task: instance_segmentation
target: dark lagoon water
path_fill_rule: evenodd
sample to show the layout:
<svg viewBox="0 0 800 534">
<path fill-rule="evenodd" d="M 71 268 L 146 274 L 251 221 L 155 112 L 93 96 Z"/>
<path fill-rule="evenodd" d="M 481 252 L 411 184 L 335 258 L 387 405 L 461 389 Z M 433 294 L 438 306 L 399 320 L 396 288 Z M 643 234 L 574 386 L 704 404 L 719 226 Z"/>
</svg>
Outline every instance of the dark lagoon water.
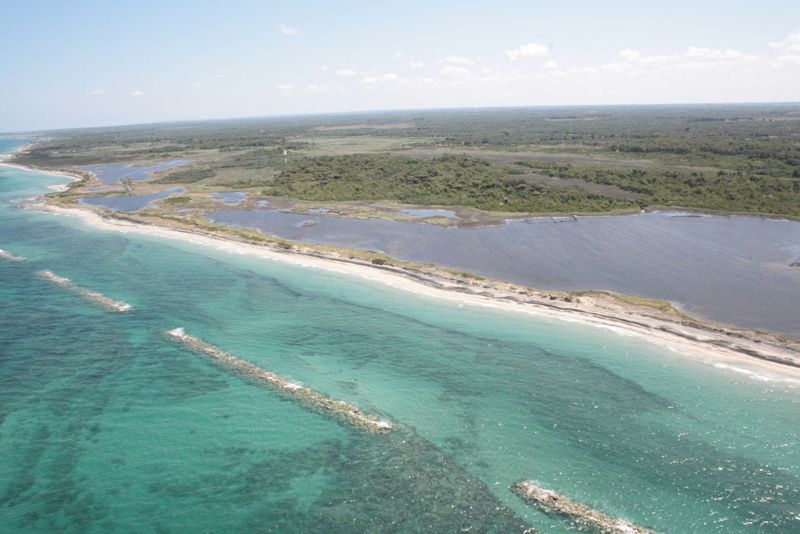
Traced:
<svg viewBox="0 0 800 534">
<path fill-rule="evenodd" d="M 224 210 L 209 215 L 217 223 L 256 228 L 285 239 L 380 251 L 401 259 L 438 264 L 538 288 L 557 290 L 603 289 L 678 302 L 693 314 L 740 326 L 800 335 L 800 269 L 788 266 L 800 258 L 800 222 L 751 217 L 699 216 L 667 212 L 618 217 L 593 217 L 564 222 L 550 219 L 514 220 L 497 227 L 456 229 L 416 223 L 375 219 L 363 220 L 294 214 L 267 210 Z M 318 223 L 310 227 L 301 224 L 310 219 Z"/>
<path fill-rule="evenodd" d="M 531 478 L 582 501 L 663 532 L 762 533 L 797 532 L 800 527 L 800 381 L 752 365 L 681 355 L 638 338 L 584 325 L 429 298 L 340 274 L 237 255 L 188 242 L 97 230 L 74 218 L 20 209 L 17 200 L 46 191 L 58 178 L 0 167 L 0 247 L 24 261 L 0 260 L 0 529 L 8 533 L 105 532 L 521 532 L 526 524 L 548 533 L 575 532 L 568 523 L 523 504 L 508 488 L 521 478 Z M 163 335 L 176 326 L 248 361 L 396 422 L 398 430 L 386 436 L 369 435 L 301 406 L 200 357 Z M 114 313 L 35 274 L 44 268 L 71 279 L 75 285 L 132 305 L 128 313 Z"/>
<path fill-rule="evenodd" d="M 144 180 L 149 179 L 154 172 L 165 170 L 189 163 L 189 160 L 172 160 L 149 166 L 135 166 L 127 164 L 112 164 L 92 165 L 84 166 L 83 169 L 93 172 L 99 179 L 105 183 L 114 183 L 126 180 Z"/>
<path fill-rule="evenodd" d="M 163 199 L 173 194 L 183 193 L 187 189 L 178 187 L 165 190 L 158 193 L 147 195 L 126 195 L 103 197 L 89 197 L 81 199 L 79 203 L 100 206 L 114 211 L 131 212 L 136 212 L 149 206 L 153 201 Z"/>
</svg>

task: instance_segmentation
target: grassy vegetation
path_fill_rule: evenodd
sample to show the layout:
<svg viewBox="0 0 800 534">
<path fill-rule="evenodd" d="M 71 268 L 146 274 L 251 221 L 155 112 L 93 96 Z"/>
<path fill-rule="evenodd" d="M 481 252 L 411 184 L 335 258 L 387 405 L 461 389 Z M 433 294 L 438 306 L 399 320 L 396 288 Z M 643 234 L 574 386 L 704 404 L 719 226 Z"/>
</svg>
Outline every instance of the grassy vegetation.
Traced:
<svg viewBox="0 0 800 534">
<path fill-rule="evenodd" d="M 161 204 L 168 205 L 179 206 L 188 204 L 191 202 L 191 198 L 186 196 L 174 196 L 163 199 L 159 201 Z"/>
<path fill-rule="evenodd" d="M 212 169 L 204 167 L 193 167 L 188 169 L 171 171 L 167 176 L 152 181 L 152 183 L 182 183 L 184 184 L 193 183 L 212 178 L 216 176 L 216 172 Z"/>
</svg>

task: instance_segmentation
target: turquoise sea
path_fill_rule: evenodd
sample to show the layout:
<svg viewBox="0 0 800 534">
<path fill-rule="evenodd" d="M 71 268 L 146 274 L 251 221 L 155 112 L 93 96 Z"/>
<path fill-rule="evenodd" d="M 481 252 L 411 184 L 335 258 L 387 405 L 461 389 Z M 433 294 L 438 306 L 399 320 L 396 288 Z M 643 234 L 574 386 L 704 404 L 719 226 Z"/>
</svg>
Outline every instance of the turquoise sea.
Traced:
<svg viewBox="0 0 800 534">
<path fill-rule="evenodd" d="M 528 525 L 542 532 L 570 532 L 570 524 L 525 505 L 508 488 L 528 477 L 581 501 L 662 532 L 800 532 L 800 384 L 674 352 L 635 338 L 585 325 L 439 301 L 333 273 L 253 259 L 177 241 L 95 230 L 76 219 L 20 209 L 17 200 L 44 192 L 59 179 L 0 167 L 0 247 L 26 261 L 0 260 L 0 532 L 522 532 Z M 361 432 L 247 381 L 165 338 L 164 331 L 178 327 L 257 365 L 396 422 L 399 430 L 384 436 Z M 43 268 L 134 307 L 129 313 L 113 313 L 34 274 Z M 10 150 L 23 141 L 5 141 L 0 150 Z"/>
</svg>

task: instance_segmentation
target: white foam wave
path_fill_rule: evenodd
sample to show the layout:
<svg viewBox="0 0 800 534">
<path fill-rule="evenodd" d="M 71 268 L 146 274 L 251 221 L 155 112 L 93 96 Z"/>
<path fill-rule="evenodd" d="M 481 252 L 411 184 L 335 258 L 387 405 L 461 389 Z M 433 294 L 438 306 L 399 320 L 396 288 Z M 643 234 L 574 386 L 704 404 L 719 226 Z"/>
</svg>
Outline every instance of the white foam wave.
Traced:
<svg viewBox="0 0 800 534">
<path fill-rule="evenodd" d="M 764 382 L 780 382 L 800 385 L 800 380 L 786 377 L 780 377 L 772 375 L 760 373 L 751 369 L 719 362 L 711 364 L 715 367 L 721 369 L 726 370 L 744 375 L 751 379 Z"/>
</svg>

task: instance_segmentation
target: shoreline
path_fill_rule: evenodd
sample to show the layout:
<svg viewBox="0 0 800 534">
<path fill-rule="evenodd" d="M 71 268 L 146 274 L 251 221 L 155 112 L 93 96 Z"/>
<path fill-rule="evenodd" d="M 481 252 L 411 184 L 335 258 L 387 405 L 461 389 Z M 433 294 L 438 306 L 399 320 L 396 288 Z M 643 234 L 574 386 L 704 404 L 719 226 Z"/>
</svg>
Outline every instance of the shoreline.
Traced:
<svg viewBox="0 0 800 534">
<path fill-rule="evenodd" d="M 174 227 L 120 218 L 108 213 L 85 208 L 56 206 L 45 201 L 25 207 L 77 218 L 91 227 L 103 230 L 180 240 L 235 254 L 353 276 L 407 292 L 446 301 L 584 324 L 612 331 L 620 335 L 632 335 L 696 361 L 705 357 L 713 360 L 708 363 L 719 369 L 743 374 L 755 379 L 788 382 L 800 386 L 800 340 L 769 333 L 745 330 L 686 317 L 673 309 L 663 310 L 637 302 L 636 298 L 603 291 L 567 293 L 547 292 L 489 279 L 466 279 L 434 267 L 415 268 L 397 265 L 375 265 L 366 260 L 335 252 L 324 252 L 308 247 L 258 243 L 185 227 Z M 763 376 L 753 370 L 754 366 L 769 373 L 777 373 L 779 377 Z"/>
<path fill-rule="evenodd" d="M 79 182 L 85 180 L 87 176 L 82 175 L 75 171 L 63 170 L 57 170 L 57 171 L 41 169 L 11 162 L 9 160 L 16 152 L 20 152 L 33 145 L 26 145 L 8 155 L 8 159 L 0 159 L 0 167 L 8 167 L 26 172 L 37 173 L 47 176 L 67 178 L 71 182 L 67 184 L 54 184 L 46 187 L 55 192 L 64 192 L 68 190 L 72 183 Z"/>
<path fill-rule="evenodd" d="M 791 382 L 800 388 L 800 339 L 773 333 L 746 329 L 688 316 L 674 303 L 625 295 L 603 290 L 568 292 L 542 290 L 482 277 L 462 277 L 441 266 L 414 264 L 391 259 L 391 263 L 377 264 L 340 250 L 323 250 L 310 244 L 292 243 L 279 239 L 271 243 L 182 225 L 176 227 L 127 217 L 109 211 L 76 206 L 56 206 L 44 194 L 40 204 L 23 206 L 79 218 L 89 226 L 107 231 L 130 232 L 205 245 L 222 251 L 357 277 L 407 292 L 447 301 L 585 324 L 627 336 L 634 336 L 678 354 L 683 358 L 710 357 L 712 366 L 759 380 Z M 73 183 L 93 178 L 91 173 L 83 174 L 69 170 L 45 170 L 0 160 L 0 164 L 25 171 L 66 178 Z M 786 380 L 759 375 L 752 366 L 784 376 Z M 698 209 L 681 209 L 689 213 L 720 214 Z M 57 191 L 68 190 L 73 184 L 49 186 Z M 30 144 L 16 149 L 10 156 L 30 148 Z M 763 217 L 777 216 L 728 213 L 732 215 Z M 654 213 L 665 208 L 653 208 Z"/>
<path fill-rule="evenodd" d="M 86 178 L 76 171 L 64 170 L 51 170 L 41 169 L 21 164 L 11 162 L 7 160 L 0 160 L 0 166 L 8 167 L 27 172 L 31 172 L 48 176 L 63 177 L 69 178 L 72 181 L 80 181 Z"/>
</svg>

